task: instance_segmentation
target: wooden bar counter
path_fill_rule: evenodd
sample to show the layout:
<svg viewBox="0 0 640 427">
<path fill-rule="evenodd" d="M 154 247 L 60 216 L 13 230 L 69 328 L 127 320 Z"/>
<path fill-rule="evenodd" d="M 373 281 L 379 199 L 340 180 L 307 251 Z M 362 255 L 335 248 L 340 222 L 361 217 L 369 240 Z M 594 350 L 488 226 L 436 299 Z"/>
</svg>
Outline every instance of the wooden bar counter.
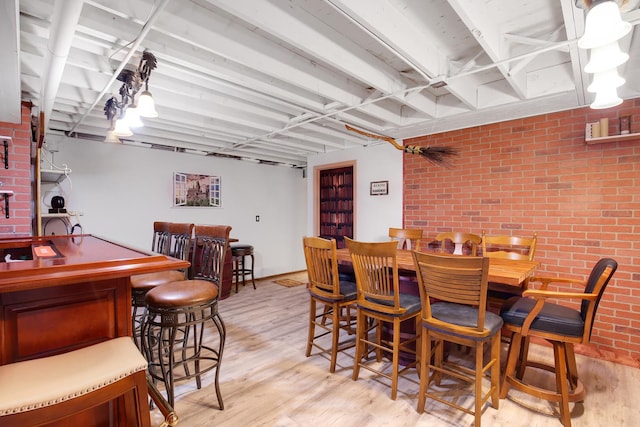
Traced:
<svg viewBox="0 0 640 427">
<path fill-rule="evenodd" d="M 116 337 L 131 335 L 131 300 L 130 275 L 188 267 L 188 262 L 157 254 L 129 248 L 92 235 L 74 235 L 25 238 L 0 239 L 0 365 L 8 363 L 52 355 L 76 349 Z"/>
</svg>

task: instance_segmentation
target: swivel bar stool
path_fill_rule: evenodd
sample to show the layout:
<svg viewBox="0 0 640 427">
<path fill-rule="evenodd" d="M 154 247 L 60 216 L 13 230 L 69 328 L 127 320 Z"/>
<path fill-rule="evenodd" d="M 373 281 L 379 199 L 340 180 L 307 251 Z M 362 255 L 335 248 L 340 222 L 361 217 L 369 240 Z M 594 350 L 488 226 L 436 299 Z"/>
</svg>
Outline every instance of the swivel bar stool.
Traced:
<svg viewBox="0 0 640 427">
<path fill-rule="evenodd" d="M 217 309 L 219 290 L 231 226 L 196 226 L 191 261 L 192 265 L 191 280 L 183 280 L 156 286 L 145 295 L 146 313 L 142 325 L 142 348 L 148 362 L 148 371 L 154 382 L 159 381 L 164 382 L 169 406 L 174 406 L 174 382 L 195 377 L 197 388 L 201 389 L 201 375 L 211 370 L 215 370 L 215 387 L 219 410 L 224 408 L 219 385 L 219 372 L 226 335 L 226 329 Z M 206 346 L 203 339 L 207 320 L 212 322 L 219 336 L 216 347 L 214 338 L 211 345 L 208 336 Z M 177 372 L 181 366 L 184 373 Z"/>
<path fill-rule="evenodd" d="M 148 291 L 160 285 L 186 279 L 186 270 L 172 270 L 136 275 L 131 277 L 132 306 L 133 307 L 132 318 L 132 328 L 134 341 L 141 350 L 140 339 L 140 326 L 145 306 L 145 296 Z M 154 222 L 154 234 L 152 247 L 152 251 L 184 260 L 189 258 L 192 236 L 194 224 L 184 223 Z"/>
<path fill-rule="evenodd" d="M 254 290 L 256 287 L 254 276 L 254 249 L 252 245 L 240 243 L 232 243 L 230 245 L 233 262 L 233 271 L 235 278 L 235 291 L 238 292 L 239 279 L 242 277 L 242 283 L 244 287 L 246 283 L 245 277 L 250 274 Z M 245 263 L 245 257 L 251 257 L 251 266 L 249 269 Z"/>
</svg>

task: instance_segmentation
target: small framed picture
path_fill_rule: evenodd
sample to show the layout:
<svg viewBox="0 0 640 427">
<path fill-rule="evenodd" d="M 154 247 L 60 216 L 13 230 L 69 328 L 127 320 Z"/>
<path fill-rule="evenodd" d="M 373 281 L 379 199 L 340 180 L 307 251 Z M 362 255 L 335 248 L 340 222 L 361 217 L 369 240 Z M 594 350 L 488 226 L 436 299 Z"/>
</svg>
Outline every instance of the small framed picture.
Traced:
<svg viewBox="0 0 640 427">
<path fill-rule="evenodd" d="M 375 181 L 370 183 L 370 195 L 388 195 L 388 181 Z"/>
</svg>

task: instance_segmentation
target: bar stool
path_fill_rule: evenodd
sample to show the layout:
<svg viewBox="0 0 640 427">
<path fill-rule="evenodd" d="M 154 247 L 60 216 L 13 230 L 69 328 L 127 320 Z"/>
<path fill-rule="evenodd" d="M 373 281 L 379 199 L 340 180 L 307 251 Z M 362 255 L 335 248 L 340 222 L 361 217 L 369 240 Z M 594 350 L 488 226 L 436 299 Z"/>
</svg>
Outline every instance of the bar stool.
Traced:
<svg viewBox="0 0 640 427">
<path fill-rule="evenodd" d="M 146 373 L 147 363 L 129 337 L 119 337 L 87 347 L 61 354 L 42 358 L 7 364 L 0 367 L 0 424 L 4 427 L 19 427 L 39 425 L 57 425 L 69 417 L 118 398 L 124 398 L 123 425 L 147 427 L 151 425 L 148 403 Z"/>
<path fill-rule="evenodd" d="M 233 266 L 235 279 L 235 289 L 237 294 L 238 290 L 239 278 L 242 277 L 242 283 L 244 287 L 246 283 L 245 277 L 250 274 L 254 290 L 256 287 L 254 277 L 254 254 L 252 245 L 240 243 L 231 243 L 230 245 L 233 262 Z M 251 257 L 251 267 L 247 268 L 245 261 L 245 257 Z"/>
<path fill-rule="evenodd" d="M 143 320 L 141 334 L 142 348 L 148 362 L 148 371 L 153 381 L 160 381 L 164 383 L 169 404 L 174 407 L 174 382 L 195 377 L 197 388 L 201 389 L 201 376 L 208 371 L 215 370 L 215 390 L 220 410 L 224 408 L 219 385 L 219 370 L 222 358 L 226 336 L 225 325 L 217 310 L 218 304 L 219 290 L 231 226 L 197 226 L 195 230 L 194 246 L 192 252 L 192 280 L 183 280 L 161 285 L 149 290 L 145 296 L 146 310 Z M 203 339 L 206 324 L 210 319 L 220 336 L 217 343 L 209 337 L 205 346 Z M 181 366 L 184 373 L 177 372 Z"/>
<path fill-rule="evenodd" d="M 132 308 L 132 326 L 134 341 L 140 349 L 140 327 L 145 305 L 145 296 L 148 291 L 160 285 L 186 279 L 188 274 L 186 270 L 178 270 L 164 271 L 131 276 Z M 184 260 L 189 259 L 194 224 L 184 223 L 154 222 L 154 233 L 152 251 Z"/>
</svg>

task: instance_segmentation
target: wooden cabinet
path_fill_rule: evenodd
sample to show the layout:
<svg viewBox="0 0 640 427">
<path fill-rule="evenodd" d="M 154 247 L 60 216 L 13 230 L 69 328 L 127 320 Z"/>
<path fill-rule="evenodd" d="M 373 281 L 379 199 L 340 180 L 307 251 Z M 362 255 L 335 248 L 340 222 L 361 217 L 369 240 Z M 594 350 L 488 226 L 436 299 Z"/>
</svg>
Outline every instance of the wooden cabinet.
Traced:
<svg viewBox="0 0 640 427">
<path fill-rule="evenodd" d="M 189 262 L 133 249 L 90 235 L 0 239 L 0 259 L 15 262 L 0 262 L 0 354 L 0 365 L 54 355 L 84 347 L 113 338 L 132 335 L 130 276 L 189 267 Z M 119 414 L 126 408 L 120 399 L 115 403 L 100 405 L 75 416 L 54 422 L 55 426 L 102 425 L 124 426 Z"/>
<path fill-rule="evenodd" d="M 319 209 L 319 236 L 325 238 L 336 238 L 338 248 L 345 247 L 344 236 L 353 238 L 354 232 L 354 166 L 346 166 L 332 169 L 321 170 L 318 177 L 319 193 L 318 207 Z"/>
</svg>

